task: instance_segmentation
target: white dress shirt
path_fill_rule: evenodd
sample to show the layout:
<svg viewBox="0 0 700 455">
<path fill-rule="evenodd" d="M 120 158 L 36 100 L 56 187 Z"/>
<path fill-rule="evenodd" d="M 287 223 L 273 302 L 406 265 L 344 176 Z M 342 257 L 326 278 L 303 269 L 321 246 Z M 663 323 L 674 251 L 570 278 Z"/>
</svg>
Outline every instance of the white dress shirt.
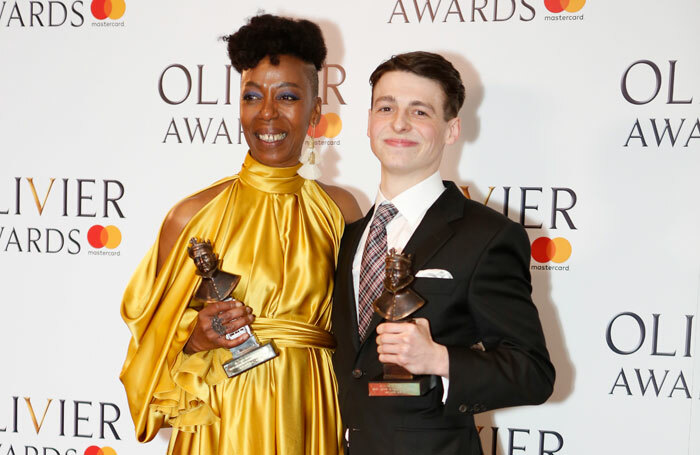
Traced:
<svg viewBox="0 0 700 455">
<path fill-rule="evenodd" d="M 385 202 L 390 202 L 397 208 L 398 214 L 386 225 L 387 235 L 387 251 L 394 247 L 398 253 L 402 251 L 423 219 L 427 211 L 445 190 L 439 171 L 388 201 L 379 188 L 375 201 L 375 209 Z M 353 286 L 357 313 L 359 316 L 359 302 L 358 293 L 362 258 L 369 231 L 374 215 L 367 224 L 359 243 L 353 261 L 352 270 Z M 446 400 L 449 381 L 442 376 L 444 393 L 442 402 Z"/>
</svg>

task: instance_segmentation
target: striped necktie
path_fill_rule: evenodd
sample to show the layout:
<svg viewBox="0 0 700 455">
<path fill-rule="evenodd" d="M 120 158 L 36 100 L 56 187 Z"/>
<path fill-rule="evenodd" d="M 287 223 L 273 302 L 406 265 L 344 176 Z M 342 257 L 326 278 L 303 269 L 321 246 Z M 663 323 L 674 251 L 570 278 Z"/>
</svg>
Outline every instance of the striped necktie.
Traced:
<svg viewBox="0 0 700 455">
<path fill-rule="evenodd" d="M 387 252 L 387 237 L 386 226 L 396 215 L 398 211 L 392 203 L 383 203 L 377 209 L 369 230 L 362 258 L 359 285 L 358 327 L 360 339 L 364 339 L 373 313 L 372 303 L 381 295 L 385 273 L 385 259 Z"/>
</svg>

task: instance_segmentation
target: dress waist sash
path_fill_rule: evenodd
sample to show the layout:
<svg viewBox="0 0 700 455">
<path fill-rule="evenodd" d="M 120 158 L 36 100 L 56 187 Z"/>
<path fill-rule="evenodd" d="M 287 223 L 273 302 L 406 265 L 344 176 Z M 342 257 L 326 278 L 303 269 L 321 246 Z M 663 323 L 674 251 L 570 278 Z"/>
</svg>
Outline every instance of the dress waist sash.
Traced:
<svg viewBox="0 0 700 455">
<path fill-rule="evenodd" d="M 256 336 L 261 342 L 273 340 L 275 344 L 280 347 L 290 348 L 312 348 L 333 349 L 336 345 L 334 337 L 328 332 L 314 325 L 295 321 L 270 318 L 257 317 L 251 327 Z"/>
</svg>

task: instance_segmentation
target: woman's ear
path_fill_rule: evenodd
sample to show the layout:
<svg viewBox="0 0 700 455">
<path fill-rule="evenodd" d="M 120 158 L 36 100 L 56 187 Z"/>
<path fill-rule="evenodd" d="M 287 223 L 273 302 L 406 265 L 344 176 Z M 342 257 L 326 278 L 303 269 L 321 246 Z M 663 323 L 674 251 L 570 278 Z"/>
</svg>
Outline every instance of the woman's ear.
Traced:
<svg viewBox="0 0 700 455">
<path fill-rule="evenodd" d="M 310 121 L 310 125 L 315 126 L 316 124 L 317 126 L 321 119 L 322 104 L 322 100 L 320 97 L 316 97 L 315 103 L 314 104 Z"/>
</svg>

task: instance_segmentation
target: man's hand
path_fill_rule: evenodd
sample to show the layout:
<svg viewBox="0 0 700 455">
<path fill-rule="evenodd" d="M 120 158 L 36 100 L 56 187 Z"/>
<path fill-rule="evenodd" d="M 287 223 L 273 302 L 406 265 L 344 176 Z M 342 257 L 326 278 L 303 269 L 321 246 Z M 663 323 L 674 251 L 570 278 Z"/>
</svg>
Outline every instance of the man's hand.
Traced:
<svg viewBox="0 0 700 455">
<path fill-rule="evenodd" d="M 387 322 L 380 324 L 377 328 L 378 335 L 376 339 L 378 346 L 379 360 L 383 363 L 392 363 L 401 366 L 413 374 L 432 374 L 449 378 L 449 358 L 447 348 L 433 341 L 430 331 L 429 321 L 424 318 L 414 319 L 414 323 L 404 322 L 393 323 Z"/>
<path fill-rule="evenodd" d="M 184 349 L 184 353 L 191 354 L 202 351 L 211 350 L 217 348 L 231 348 L 239 345 L 248 339 L 248 335 L 244 334 L 232 340 L 226 339 L 225 334 L 221 335 L 215 331 L 212 325 L 214 317 L 218 317 L 226 331 L 226 333 L 230 333 L 242 327 L 250 324 L 254 321 L 255 317 L 252 313 L 252 308 L 245 306 L 241 301 L 233 300 L 234 301 L 218 302 L 209 305 L 199 312 L 196 325 Z"/>
</svg>

